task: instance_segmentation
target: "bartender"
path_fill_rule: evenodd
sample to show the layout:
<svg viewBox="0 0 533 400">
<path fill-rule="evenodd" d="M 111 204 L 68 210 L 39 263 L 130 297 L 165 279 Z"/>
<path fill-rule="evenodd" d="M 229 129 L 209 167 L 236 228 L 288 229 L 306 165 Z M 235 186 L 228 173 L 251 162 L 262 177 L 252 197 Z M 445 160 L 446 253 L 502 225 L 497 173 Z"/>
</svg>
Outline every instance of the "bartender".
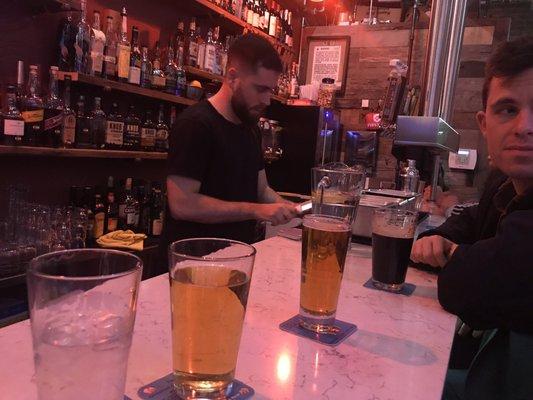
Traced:
<svg viewBox="0 0 533 400">
<path fill-rule="evenodd" d="M 168 161 L 167 181 L 168 203 L 161 250 L 165 252 L 171 242 L 180 239 L 196 237 L 214 237 L 232 239 L 248 243 L 255 242 L 257 221 L 266 221 L 276 225 L 286 223 L 296 215 L 295 204 L 285 200 L 269 187 L 266 176 L 257 131 L 257 123 L 269 104 L 271 95 L 277 84 L 282 65 L 279 55 L 267 40 L 251 33 L 238 38 L 229 49 L 227 71 L 221 89 L 212 97 L 188 108 L 181 114 L 172 128 Z"/>
</svg>

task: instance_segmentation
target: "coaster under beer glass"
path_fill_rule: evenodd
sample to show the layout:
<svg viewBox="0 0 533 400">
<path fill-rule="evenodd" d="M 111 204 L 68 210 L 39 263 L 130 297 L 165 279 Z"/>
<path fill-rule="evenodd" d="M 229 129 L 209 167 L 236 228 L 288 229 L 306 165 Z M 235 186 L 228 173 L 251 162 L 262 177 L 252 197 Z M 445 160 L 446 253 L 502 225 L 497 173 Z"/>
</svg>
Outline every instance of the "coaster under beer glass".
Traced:
<svg viewBox="0 0 533 400">
<path fill-rule="evenodd" d="M 301 279 L 300 294 L 300 326 L 318 333 L 329 333 L 334 334 L 336 330 L 334 326 L 338 300 L 347 252 L 351 237 L 351 226 L 349 222 L 341 218 L 311 214 L 304 217 L 303 222 L 302 245 Z"/>
<path fill-rule="evenodd" d="M 46 254 L 31 260 L 27 278 L 37 387 L 39 400 L 93 400 L 120 400 L 124 398 L 127 364 L 135 318 L 137 296 L 142 272 L 142 261 L 132 254 L 111 250 L 68 250 Z"/>
<path fill-rule="evenodd" d="M 415 212 L 393 207 L 375 209 L 372 220 L 372 281 L 375 287 L 392 292 L 398 292 L 402 290 L 404 284 L 412 246 L 416 225 L 417 215 Z"/>
<path fill-rule="evenodd" d="M 173 354 L 174 387 L 177 394 L 184 399 L 224 399 L 230 392 L 235 370 L 255 255 L 255 248 L 244 243 L 223 239 L 187 239 L 171 243 L 169 254 L 169 264 L 171 299 Z"/>
</svg>

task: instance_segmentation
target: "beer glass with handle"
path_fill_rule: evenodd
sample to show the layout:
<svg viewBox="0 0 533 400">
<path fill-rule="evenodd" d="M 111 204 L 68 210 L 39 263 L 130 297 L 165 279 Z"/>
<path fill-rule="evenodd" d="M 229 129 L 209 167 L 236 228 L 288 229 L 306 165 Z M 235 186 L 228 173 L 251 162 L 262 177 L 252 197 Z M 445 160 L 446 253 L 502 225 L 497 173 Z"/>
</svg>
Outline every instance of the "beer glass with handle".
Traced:
<svg viewBox="0 0 533 400">
<path fill-rule="evenodd" d="M 351 237 L 351 225 L 346 219 L 335 217 L 313 214 L 305 216 L 303 220 L 301 272 L 300 301 L 300 325 L 306 329 L 319 333 L 337 333 L 334 324 L 341 283 L 343 275 L 346 257 Z"/>
<path fill-rule="evenodd" d="M 405 281 L 416 225 L 417 213 L 396 207 L 377 208 L 374 212 L 372 220 L 372 283 L 378 288 L 393 292 L 398 292 L 402 290 Z"/>
<path fill-rule="evenodd" d="M 230 392 L 236 364 L 256 250 L 251 246 L 240 242 L 223 239 L 198 238 L 181 240 L 171 244 L 169 251 L 169 265 L 171 300 L 173 355 L 174 385 L 176 393 L 184 399 L 224 399 Z"/>
</svg>

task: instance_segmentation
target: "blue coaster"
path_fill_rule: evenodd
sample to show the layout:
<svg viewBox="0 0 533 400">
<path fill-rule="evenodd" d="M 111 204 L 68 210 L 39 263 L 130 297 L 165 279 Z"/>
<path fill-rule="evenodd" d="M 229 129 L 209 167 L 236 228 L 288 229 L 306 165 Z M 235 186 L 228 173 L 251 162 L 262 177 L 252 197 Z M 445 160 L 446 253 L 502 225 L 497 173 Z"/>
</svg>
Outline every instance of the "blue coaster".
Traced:
<svg viewBox="0 0 533 400">
<path fill-rule="evenodd" d="M 178 400 L 182 399 L 175 393 L 173 386 L 173 375 L 172 373 L 140 388 L 138 392 L 139 397 L 144 400 Z M 253 388 L 237 380 L 234 380 L 231 392 L 227 398 L 227 400 L 244 400 L 252 397 L 255 393 Z"/>
<path fill-rule="evenodd" d="M 279 328 L 284 331 L 294 334 L 301 337 L 307 338 L 319 343 L 331 346 L 335 346 L 339 344 L 347 338 L 357 330 L 357 326 L 353 324 L 338 320 L 335 321 L 335 327 L 339 329 L 335 334 L 317 333 L 306 329 L 300 326 L 300 317 L 297 315 L 280 324 Z"/>
<path fill-rule="evenodd" d="M 416 285 L 408 283 L 404 283 L 403 287 L 402 288 L 399 292 L 394 292 L 386 291 L 386 290 L 375 287 L 372 281 L 371 277 L 363 286 L 370 289 L 378 290 L 393 294 L 401 294 L 407 296 L 411 296 L 415 290 L 416 289 Z"/>
</svg>

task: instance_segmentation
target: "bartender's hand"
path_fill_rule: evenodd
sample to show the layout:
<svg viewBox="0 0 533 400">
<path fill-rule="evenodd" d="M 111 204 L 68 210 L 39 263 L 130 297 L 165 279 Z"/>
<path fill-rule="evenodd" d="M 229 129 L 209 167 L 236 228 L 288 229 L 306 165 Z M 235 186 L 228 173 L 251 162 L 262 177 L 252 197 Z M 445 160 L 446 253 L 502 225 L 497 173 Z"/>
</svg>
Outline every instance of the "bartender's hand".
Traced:
<svg viewBox="0 0 533 400">
<path fill-rule="evenodd" d="M 419 239 L 413 244 L 410 257 L 413 262 L 427 264 L 434 267 L 444 267 L 453 254 L 458 245 L 452 241 L 448 240 L 441 236 L 435 235 Z"/>
<path fill-rule="evenodd" d="M 271 222 L 273 226 L 287 223 L 294 218 L 297 214 L 296 206 L 292 203 L 272 203 L 268 204 L 258 204 L 255 209 L 256 219 L 264 221 Z"/>
</svg>

